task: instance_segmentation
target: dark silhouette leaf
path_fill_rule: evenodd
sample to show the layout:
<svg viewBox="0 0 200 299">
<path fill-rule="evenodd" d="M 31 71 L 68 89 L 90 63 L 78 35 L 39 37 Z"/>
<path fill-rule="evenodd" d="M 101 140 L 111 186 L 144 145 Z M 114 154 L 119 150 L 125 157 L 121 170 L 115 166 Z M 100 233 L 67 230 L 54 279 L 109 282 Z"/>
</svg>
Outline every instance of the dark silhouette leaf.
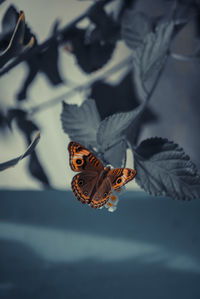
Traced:
<svg viewBox="0 0 200 299">
<path fill-rule="evenodd" d="M 92 6 L 88 12 L 88 16 L 91 21 L 96 25 L 94 30 L 91 31 L 89 35 L 87 35 L 87 43 L 88 41 L 91 43 L 97 41 L 105 42 L 106 41 L 110 43 L 110 42 L 114 42 L 119 38 L 119 34 L 120 26 L 112 17 L 112 16 L 108 15 L 104 9 L 101 2 L 97 2 L 96 4 Z"/>
<path fill-rule="evenodd" d="M 32 176 L 38 180 L 42 183 L 44 187 L 50 187 L 50 185 L 49 180 L 41 164 L 35 151 L 31 154 L 28 164 L 28 168 Z"/>
<path fill-rule="evenodd" d="M 32 133 L 38 130 L 38 128 L 36 124 L 35 124 L 30 120 L 28 118 L 27 112 L 23 110 L 17 109 L 10 109 L 8 112 L 8 122 L 10 127 L 11 127 L 11 123 L 15 120 L 18 127 L 25 136 L 27 143 L 30 143 Z M 31 156 L 30 157 L 28 165 L 28 168 L 31 175 L 38 180 L 46 187 L 50 187 L 50 184 L 47 175 L 46 175 L 44 170 L 35 151 L 33 151 Z"/>
<path fill-rule="evenodd" d="M 126 112 L 132 110 L 138 106 L 139 104 L 138 100 L 137 100 L 135 92 L 132 81 L 132 72 L 130 72 L 117 84 L 113 85 L 106 83 L 102 81 L 97 81 L 91 85 L 91 89 L 90 98 L 94 99 L 98 110 L 102 119 L 103 119 L 115 113 Z"/>
<path fill-rule="evenodd" d="M 33 45 L 34 43 L 34 39 L 32 36 L 26 45 L 25 45 L 24 41 L 25 42 L 24 38 L 25 36 L 25 20 L 24 13 L 22 12 L 20 12 L 18 20 L 13 33 L 12 34 L 11 38 L 8 45 L 4 51 L 0 54 L 0 67 L 2 67 L 12 58 L 16 56 L 22 51 L 30 49 Z"/>
<path fill-rule="evenodd" d="M 27 156 L 31 154 L 32 154 L 35 149 L 36 146 L 39 141 L 40 137 L 40 132 L 38 132 L 35 136 L 32 142 L 24 153 L 24 154 L 21 155 L 16 158 L 13 159 L 3 163 L 0 163 L 0 171 L 2 171 L 8 168 L 15 166 L 19 161 L 23 159 Z"/>
<path fill-rule="evenodd" d="M 31 134 L 35 131 L 38 131 L 39 129 L 36 124 L 35 124 L 30 120 L 27 117 L 27 112 L 23 110 L 17 109 L 9 109 L 7 117 L 9 126 L 11 127 L 11 124 L 13 120 L 15 120 L 19 129 L 23 132 L 29 144 L 31 138 Z"/>
<path fill-rule="evenodd" d="M 69 52 L 75 55 L 78 64 L 86 73 L 90 73 L 96 71 L 104 66 L 108 62 L 112 55 L 116 45 L 116 43 L 120 36 L 120 24 L 112 18 L 112 16 L 108 15 L 104 9 L 101 1 L 99 1 L 90 8 L 87 14 L 93 25 L 92 31 L 90 24 L 87 29 L 79 29 L 75 27 L 63 34 L 63 40 L 67 42 L 65 49 Z"/>
<path fill-rule="evenodd" d="M 63 80 L 59 72 L 58 65 L 59 54 L 58 51 L 58 41 L 54 38 L 48 45 L 45 50 L 43 50 L 34 54 L 26 61 L 29 69 L 29 72 L 27 77 L 24 82 L 22 87 L 18 94 L 17 99 L 20 101 L 26 99 L 28 89 L 38 73 L 39 72 L 41 72 L 45 74 L 49 80 L 52 85 L 57 85 L 63 83 Z M 56 20 L 53 30 L 53 35 L 57 29 L 58 24 Z"/>
<path fill-rule="evenodd" d="M 2 21 L 2 31 L 0 35 L 0 41 L 1 50 L 5 50 L 5 49 L 8 45 L 12 34 L 14 30 L 18 20 L 19 14 L 13 5 L 11 5 L 7 10 L 4 15 Z M 2 45 L 5 43 L 5 46 Z"/>
<path fill-rule="evenodd" d="M 7 126 L 8 125 L 6 116 L 4 115 L 3 111 L 0 110 L 0 129 L 4 130 Z"/>
<path fill-rule="evenodd" d="M 153 195 L 165 195 L 175 199 L 189 200 L 195 198 L 200 198 L 200 177 L 194 164 L 190 159 L 178 145 L 165 139 L 155 137 L 143 141 L 136 149 L 134 157 L 134 166 L 137 172 L 136 181 L 144 190 Z"/>
<path fill-rule="evenodd" d="M 76 58 L 78 64 L 84 72 L 89 73 L 99 70 L 101 68 L 108 62 L 112 55 L 115 48 L 115 42 L 103 42 L 100 40 L 91 41 L 85 42 L 86 30 L 82 29 L 73 28 L 73 29 L 66 39 L 67 41 L 65 48 L 68 52 L 72 53 Z"/>
<path fill-rule="evenodd" d="M 1 51 L 5 50 L 8 46 L 10 42 L 12 36 L 17 24 L 18 20 L 20 16 L 21 12 L 18 12 L 18 11 L 12 4 L 7 10 L 2 20 L 2 31 L 0 35 L 0 49 Z M 23 41 L 24 45 L 28 44 L 32 37 L 36 40 L 35 36 L 32 33 L 28 26 L 24 21 L 23 23 L 23 31 L 24 39 Z"/>
</svg>

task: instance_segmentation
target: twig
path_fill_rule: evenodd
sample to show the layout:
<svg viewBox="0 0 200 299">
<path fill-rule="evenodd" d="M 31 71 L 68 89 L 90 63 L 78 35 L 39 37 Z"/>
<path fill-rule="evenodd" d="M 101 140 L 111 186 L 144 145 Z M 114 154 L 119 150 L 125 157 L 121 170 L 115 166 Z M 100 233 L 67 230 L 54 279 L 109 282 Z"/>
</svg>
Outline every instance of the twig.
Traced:
<svg viewBox="0 0 200 299">
<path fill-rule="evenodd" d="M 52 41 L 56 39 L 57 41 L 61 43 L 62 41 L 62 35 L 74 27 L 74 26 L 85 18 L 89 16 L 89 13 L 92 8 L 92 7 L 96 5 L 96 3 L 95 3 L 85 12 L 78 17 L 70 23 L 66 25 L 63 29 L 59 30 L 49 38 L 41 44 L 30 50 L 22 53 L 5 67 L 0 71 L 0 77 L 7 73 L 8 72 L 16 66 L 22 62 L 29 59 L 32 56 L 40 52 L 46 48 Z M 100 3 L 102 7 L 112 1 L 114 0 L 104 0 Z"/>
<path fill-rule="evenodd" d="M 112 75 L 112 74 L 117 72 L 123 68 L 129 66 L 131 67 L 132 65 L 132 56 L 123 60 L 118 64 L 106 71 L 102 74 L 96 76 L 91 79 L 87 82 L 83 84 L 78 85 L 73 88 L 67 92 L 58 97 L 51 100 L 49 100 L 43 103 L 31 108 L 30 109 L 28 112 L 29 115 L 32 115 L 36 113 L 49 108 L 53 106 L 70 97 L 71 98 L 76 92 L 80 92 L 88 88 L 95 82 L 98 80 L 102 80 Z"/>
</svg>

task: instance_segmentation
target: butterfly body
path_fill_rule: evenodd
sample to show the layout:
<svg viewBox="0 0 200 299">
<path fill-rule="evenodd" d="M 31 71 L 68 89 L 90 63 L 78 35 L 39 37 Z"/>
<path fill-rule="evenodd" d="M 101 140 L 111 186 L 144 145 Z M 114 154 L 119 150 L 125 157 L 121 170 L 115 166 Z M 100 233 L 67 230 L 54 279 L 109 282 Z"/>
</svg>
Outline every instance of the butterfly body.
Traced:
<svg viewBox="0 0 200 299">
<path fill-rule="evenodd" d="M 74 142 L 70 142 L 68 147 L 70 158 L 70 165 L 73 171 L 80 172 L 73 177 L 71 185 L 72 185 L 72 190 L 74 194 L 78 200 L 85 204 L 89 204 L 92 208 L 100 208 L 106 204 L 113 190 L 119 190 L 122 186 L 128 182 L 133 179 L 136 174 L 135 170 L 127 168 L 120 168 L 112 169 L 108 166 L 104 168 L 102 163 L 96 157 L 92 152 L 84 147 L 78 143 Z"/>
</svg>

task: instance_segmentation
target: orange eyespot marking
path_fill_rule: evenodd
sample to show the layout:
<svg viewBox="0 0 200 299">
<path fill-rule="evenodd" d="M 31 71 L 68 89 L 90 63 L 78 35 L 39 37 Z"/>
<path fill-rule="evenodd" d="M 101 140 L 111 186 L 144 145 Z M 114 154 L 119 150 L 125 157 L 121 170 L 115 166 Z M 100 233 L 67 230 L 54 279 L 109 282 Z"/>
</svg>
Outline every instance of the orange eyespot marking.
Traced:
<svg viewBox="0 0 200 299">
<path fill-rule="evenodd" d="M 109 202 L 106 204 L 110 207 L 114 206 L 113 205 L 113 204 Z"/>
<path fill-rule="evenodd" d="M 122 181 L 121 177 L 120 179 L 119 177 L 116 182 L 118 184 L 120 184 Z"/>
<path fill-rule="evenodd" d="M 77 165 L 80 166 L 84 163 L 84 160 L 79 158 L 75 160 Z"/>
<path fill-rule="evenodd" d="M 117 179 L 115 183 L 114 188 L 116 189 L 120 188 L 123 184 L 124 182 L 124 178 L 121 177 Z"/>
</svg>

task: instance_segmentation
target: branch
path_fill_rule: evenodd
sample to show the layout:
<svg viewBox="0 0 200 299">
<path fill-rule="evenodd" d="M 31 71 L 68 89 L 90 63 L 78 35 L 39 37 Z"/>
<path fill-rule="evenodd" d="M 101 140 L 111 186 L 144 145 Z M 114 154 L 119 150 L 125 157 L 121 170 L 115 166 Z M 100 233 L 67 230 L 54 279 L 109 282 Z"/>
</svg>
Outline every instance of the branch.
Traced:
<svg viewBox="0 0 200 299">
<path fill-rule="evenodd" d="M 70 23 L 66 25 L 63 29 L 59 30 L 49 38 L 41 44 L 30 50 L 26 52 L 21 54 L 5 67 L 0 71 L 0 77 L 7 73 L 8 72 L 22 62 L 29 59 L 32 56 L 44 50 L 53 40 L 57 40 L 60 44 L 62 41 L 62 36 L 72 29 L 74 26 L 85 18 L 89 16 L 90 10 L 97 4 L 95 3 L 87 9 L 87 11 L 82 14 Z M 100 3 L 101 7 L 103 7 L 110 2 L 114 0 L 104 0 Z"/>
</svg>

